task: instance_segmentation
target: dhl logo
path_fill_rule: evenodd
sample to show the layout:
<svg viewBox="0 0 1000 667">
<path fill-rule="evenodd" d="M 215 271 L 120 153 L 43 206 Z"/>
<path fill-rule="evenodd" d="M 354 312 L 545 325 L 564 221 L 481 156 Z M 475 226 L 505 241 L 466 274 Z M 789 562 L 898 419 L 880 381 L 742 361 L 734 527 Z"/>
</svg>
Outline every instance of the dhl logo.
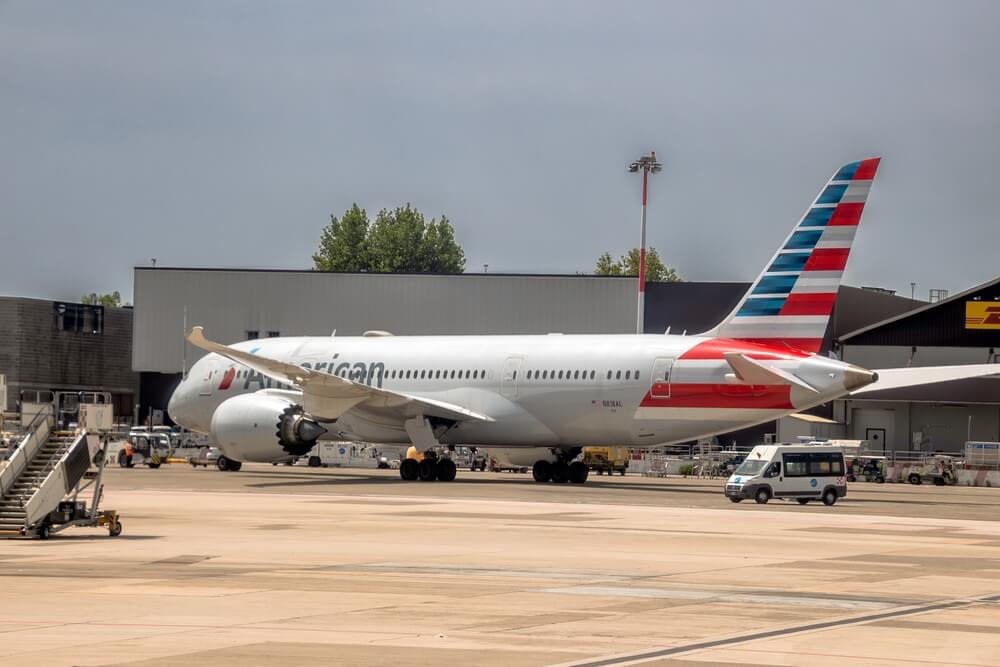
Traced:
<svg viewBox="0 0 1000 667">
<path fill-rule="evenodd" d="M 966 301 L 965 326 L 966 329 L 1000 329 L 1000 302 Z"/>
</svg>

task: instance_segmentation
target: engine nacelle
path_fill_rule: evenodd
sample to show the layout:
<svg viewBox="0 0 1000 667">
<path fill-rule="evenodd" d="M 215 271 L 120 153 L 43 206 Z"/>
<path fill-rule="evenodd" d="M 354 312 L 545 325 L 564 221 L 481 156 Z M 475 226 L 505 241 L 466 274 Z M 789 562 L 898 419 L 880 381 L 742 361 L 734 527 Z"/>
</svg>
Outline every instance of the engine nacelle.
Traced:
<svg viewBox="0 0 1000 667">
<path fill-rule="evenodd" d="M 260 393 L 236 396 L 221 403 L 211 418 L 211 435 L 227 457 L 240 461 L 268 462 L 306 454 L 314 447 L 318 438 L 327 432 L 324 427 L 303 413 L 302 407 L 283 397 Z"/>
</svg>

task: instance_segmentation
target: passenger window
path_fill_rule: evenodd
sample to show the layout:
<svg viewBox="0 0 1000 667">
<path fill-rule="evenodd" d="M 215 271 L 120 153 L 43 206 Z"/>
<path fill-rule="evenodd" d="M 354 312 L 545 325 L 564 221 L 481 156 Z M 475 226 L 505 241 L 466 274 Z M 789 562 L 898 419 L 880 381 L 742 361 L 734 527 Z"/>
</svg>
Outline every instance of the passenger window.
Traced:
<svg viewBox="0 0 1000 667">
<path fill-rule="evenodd" d="M 515 381 L 517 378 L 517 372 L 518 371 L 514 370 L 512 376 Z"/>
<path fill-rule="evenodd" d="M 618 370 L 616 374 L 616 380 L 621 380 L 622 376 L 622 374 L 621 370 Z"/>
<path fill-rule="evenodd" d="M 628 380 L 630 379 L 631 371 L 628 371 L 628 369 L 625 373 L 625 379 Z"/>
<path fill-rule="evenodd" d="M 576 380 L 580 379 L 579 378 L 580 373 L 578 369 L 577 371 L 574 371 L 574 375 L 573 379 Z"/>
<path fill-rule="evenodd" d="M 635 370 L 634 372 L 634 376 L 635 380 L 639 380 L 640 379 L 640 375 L 639 370 Z"/>
<path fill-rule="evenodd" d="M 789 477 L 804 476 L 808 476 L 808 455 L 804 453 L 793 454 L 793 453 L 783 455 L 785 471 L 785 475 Z"/>
<path fill-rule="evenodd" d="M 563 372 L 561 369 L 558 373 L 558 379 L 560 379 L 560 381 L 563 377 Z"/>
<path fill-rule="evenodd" d="M 547 379 L 548 375 L 548 373 L 547 371 L 543 371 L 542 375 L 542 379 Z"/>
<path fill-rule="evenodd" d="M 450 375 L 451 379 L 455 379 L 456 375 L 456 371 L 454 370 L 452 370 Z"/>
<path fill-rule="evenodd" d="M 473 370 L 473 379 L 478 379 L 478 371 Z"/>
<path fill-rule="evenodd" d="M 420 371 L 420 379 L 425 379 L 426 375 L 426 371 L 425 369 Z"/>
<path fill-rule="evenodd" d="M 607 378 L 609 381 L 612 377 L 612 372 L 610 369 L 607 373 Z"/>
<path fill-rule="evenodd" d="M 595 371 L 592 370 L 590 373 L 590 379 L 593 380 L 595 379 Z"/>
</svg>

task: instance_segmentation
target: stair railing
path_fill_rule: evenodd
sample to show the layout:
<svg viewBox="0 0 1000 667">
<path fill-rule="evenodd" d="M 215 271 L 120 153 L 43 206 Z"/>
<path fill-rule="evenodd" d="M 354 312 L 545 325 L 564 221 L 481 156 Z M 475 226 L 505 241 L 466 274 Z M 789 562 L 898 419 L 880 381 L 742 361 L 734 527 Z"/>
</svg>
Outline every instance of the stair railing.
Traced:
<svg viewBox="0 0 1000 667">
<path fill-rule="evenodd" d="M 28 425 L 26 433 L 8 458 L 8 465 L 0 471 L 0 498 L 4 497 L 39 449 L 47 440 L 51 429 L 52 419 L 50 414 L 43 412 L 39 412 Z"/>
</svg>

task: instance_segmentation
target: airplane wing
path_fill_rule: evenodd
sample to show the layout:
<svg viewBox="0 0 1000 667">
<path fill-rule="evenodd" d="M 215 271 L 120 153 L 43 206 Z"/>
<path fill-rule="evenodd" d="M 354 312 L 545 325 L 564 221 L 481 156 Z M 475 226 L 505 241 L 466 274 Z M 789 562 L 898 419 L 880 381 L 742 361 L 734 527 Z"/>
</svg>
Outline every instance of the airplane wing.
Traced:
<svg viewBox="0 0 1000 667">
<path fill-rule="evenodd" d="M 878 381 L 851 392 L 851 396 L 878 391 L 957 380 L 1000 375 L 1000 364 L 978 364 L 976 365 L 967 365 L 878 369 L 874 371 L 878 376 Z"/>
<path fill-rule="evenodd" d="M 420 415 L 440 417 L 457 421 L 471 421 L 494 422 L 492 418 L 457 405 L 441 401 L 373 387 L 331 374 L 254 354 L 212 341 L 204 337 L 203 328 L 196 325 L 187 337 L 188 342 L 207 351 L 217 353 L 275 380 L 298 387 L 303 391 L 303 408 L 311 415 L 328 419 L 336 419 L 352 408 L 359 405 L 377 409 L 391 409 L 404 419 Z"/>
</svg>

